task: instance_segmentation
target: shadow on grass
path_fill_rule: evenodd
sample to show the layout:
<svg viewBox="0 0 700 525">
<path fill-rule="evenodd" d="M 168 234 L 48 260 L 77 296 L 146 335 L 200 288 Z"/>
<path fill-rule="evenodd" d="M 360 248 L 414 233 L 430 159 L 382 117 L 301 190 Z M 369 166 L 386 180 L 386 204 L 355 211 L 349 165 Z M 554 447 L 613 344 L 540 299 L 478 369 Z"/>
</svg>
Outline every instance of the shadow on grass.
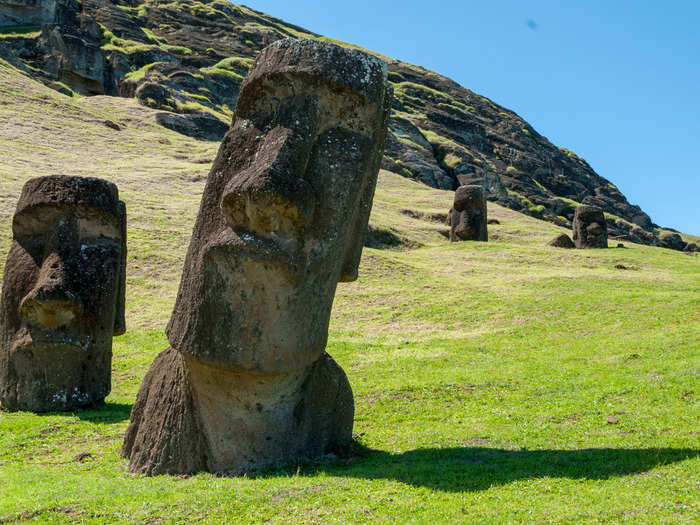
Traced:
<svg viewBox="0 0 700 525">
<path fill-rule="evenodd" d="M 78 410 L 73 412 L 39 412 L 34 414 L 41 417 L 58 416 L 65 416 L 76 417 L 82 421 L 87 421 L 95 423 L 117 423 L 129 419 L 133 405 L 131 404 L 106 402 L 89 409 Z"/>
<path fill-rule="evenodd" d="M 117 423 L 129 419 L 132 407 L 132 404 L 116 403 L 107 402 L 95 408 L 76 412 L 74 416 L 83 421 L 88 421 L 94 423 Z"/>
<path fill-rule="evenodd" d="M 700 450 L 667 448 L 631 449 L 602 448 L 574 450 L 524 450 L 516 451 L 478 447 L 438 449 L 421 449 L 395 454 L 364 448 L 354 444 L 356 458 L 345 466 L 318 465 L 303 467 L 301 472 L 309 475 L 321 472 L 336 476 L 370 479 L 385 479 L 398 481 L 415 486 L 447 491 L 478 491 L 520 480 L 544 478 L 561 478 L 599 480 L 645 472 L 655 467 L 674 463 L 700 456 Z"/>
</svg>

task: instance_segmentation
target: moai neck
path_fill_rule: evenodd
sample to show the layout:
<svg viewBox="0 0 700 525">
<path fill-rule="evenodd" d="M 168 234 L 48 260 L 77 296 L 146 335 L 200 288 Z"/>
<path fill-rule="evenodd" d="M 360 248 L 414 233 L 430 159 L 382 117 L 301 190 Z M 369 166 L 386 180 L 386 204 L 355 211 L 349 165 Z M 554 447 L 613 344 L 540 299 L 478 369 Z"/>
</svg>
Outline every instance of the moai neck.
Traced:
<svg viewBox="0 0 700 525">
<path fill-rule="evenodd" d="M 209 469 L 215 472 L 240 473 L 254 471 L 262 465 L 272 465 L 294 456 L 305 440 L 304 407 L 304 385 L 308 380 L 311 367 L 286 373 L 273 375 L 262 375 L 234 372 L 208 365 L 188 355 L 183 355 L 190 379 L 194 404 L 199 415 L 200 423 L 209 443 Z"/>
</svg>

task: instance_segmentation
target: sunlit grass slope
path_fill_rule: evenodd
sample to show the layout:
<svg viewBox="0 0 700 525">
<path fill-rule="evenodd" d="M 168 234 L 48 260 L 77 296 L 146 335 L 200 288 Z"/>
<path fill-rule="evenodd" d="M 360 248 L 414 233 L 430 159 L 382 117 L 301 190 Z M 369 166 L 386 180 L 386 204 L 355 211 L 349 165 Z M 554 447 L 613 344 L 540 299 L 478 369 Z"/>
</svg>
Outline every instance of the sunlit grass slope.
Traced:
<svg viewBox="0 0 700 525">
<path fill-rule="evenodd" d="M 128 474 L 127 463 L 118 454 L 135 394 L 151 360 L 167 343 L 163 333 L 173 303 L 182 263 L 208 169 L 218 145 L 187 138 L 155 125 L 152 111 L 130 100 L 102 97 L 71 99 L 31 81 L 0 61 L 0 258 L 4 259 L 9 245 L 11 215 L 22 184 L 30 177 L 55 173 L 104 177 L 117 183 L 128 208 L 128 333 L 114 341 L 113 390 L 103 408 L 76 414 L 0 413 L 0 521 L 171 522 L 336 523 L 372 521 L 429 523 L 578 522 L 697 523 L 700 519 L 700 411 L 698 407 L 700 368 L 700 258 L 668 250 L 635 245 L 598 251 L 564 251 L 545 245 L 561 228 L 491 204 L 488 213 L 501 224 L 491 226 L 489 243 L 449 243 L 440 233 L 453 196 L 382 171 L 370 222 L 404 240 L 402 249 L 365 249 L 358 282 L 338 285 L 328 350 L 347 371 L 356 398 L 356 455 L 341 463 L 295 466 L 253 478 L 221 478 L 210 475 L 145 477 Z M 106 119 L 119 124 L 120 132 L 103 124 Z"/>
</svg>

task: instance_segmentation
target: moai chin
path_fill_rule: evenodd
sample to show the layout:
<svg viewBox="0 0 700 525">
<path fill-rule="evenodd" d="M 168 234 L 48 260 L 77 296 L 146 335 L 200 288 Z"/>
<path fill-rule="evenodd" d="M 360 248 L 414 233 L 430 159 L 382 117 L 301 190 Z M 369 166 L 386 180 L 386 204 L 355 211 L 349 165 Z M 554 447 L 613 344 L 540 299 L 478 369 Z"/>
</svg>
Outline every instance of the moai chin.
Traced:
<svg viewBox="0 0 700 525">
<path fill-rule="evenodd" d="M 484 241 L 488 241 L 487 226 L 487 208 L 485 192 L 482 186 L 478 185 L 465 185 L 458 188 L 455 193 L 454 202 L 453 206 L 448 215 L 448 221 L 450 225 L 450 239 L 452 242 L 469 240 Z"/>
<path fill-rule="evenodd" d="M 576 207 L 572 226 L 573 230 L 573 240 L 577 248 L 581 249 L 592 248 L 607 248 L 607 226 L 604 213 L 600 208 L 588 205 L 581 205 Z"/>
<path fill-rule="evenodd" d="M 166 331 L 171 345 L 155 359 L 138 393 L 121 453 L 130 459 L 130 471 L 152 474 L 205 471 L 239 474 L 324 455 L 350 443 L 354 411 L 352 391 L 345 373 L 325 351 L 330 314 L 337 283 L 356 279 L 382 153 L 392 96 L 385 63 L 367 54 L 316 41 L 286 39 L 264 48 L 242 86 L 231 128 L 223 140 L 207 182 L 185 262 L 175 307 Z"/>
<path fill-rule="evenodd" d="M 23 187 L 12 222 L 13 239 L 6 263 L 0 305 L 0 404 L 9 410 L 48 411 L 69 411 L 101 403 L 111 390 L 112 336 L 125 332 L 124 305 L 126 250 L 126 213 L 124 203 L 119 200 L 117 186 L 107 181 L 95 178 L 60 176 L 30 178 Z"/>
</svg>

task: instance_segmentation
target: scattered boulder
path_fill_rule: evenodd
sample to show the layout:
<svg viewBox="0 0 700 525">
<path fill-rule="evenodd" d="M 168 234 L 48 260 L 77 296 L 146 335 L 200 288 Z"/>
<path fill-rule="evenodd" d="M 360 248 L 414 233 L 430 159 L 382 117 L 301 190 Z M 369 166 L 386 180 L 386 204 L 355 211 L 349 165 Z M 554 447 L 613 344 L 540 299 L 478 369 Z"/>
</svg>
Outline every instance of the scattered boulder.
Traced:
<svg viewBox="0 0 700 525">
<path fill-rule="evenodd" d="M 350 385 L 342 368 L 325 351 L 331 309 L 337 283 L 356 279 L 384 145 L 392 96 L 384 62 L 371 55 L 318 41 L 289 39 L 277 42 L 264 49 L 242 85 L 233 121 L 209 174 L 185 263 L 174 311 L 166 331 L 171 346 L 154 360 L 139 390 L 122 450 L 132 472 L 188 474 L 199 471 L 246 473 L 304 459 L 323 458 L 350 445 L 355 405 Z"/>
<path fill-rule="evenodd" d="M 635 226 L 629 230 L 627 236 L 631 242 L 653 246 L 657 246 L 659 243 L 657 236 L 650 232 L 646 231 L 639 227 Z"/>
<path fill-rule="evenodd" d="M 581 249 L 596 248 L 607 248 L 607 225 L 603 211 L 599 208 L 587 205 L 581 205 L 576 208 L 573 221 L 573 240 L 577 248 Z"/>
<path fill-rule="evenodd" d="M 572 249 L 576 247 L 574 243 L 568 235 L 564 233 L 558 235 L 547 244 L 550 246 L 568 249 Z"/>
<path fill-rule="evenodd" d="M 619 248 L 625 248 L 625 245 L 622 243 L 618 243 L 616 247 Z"/>
<path fill-rule="evenodd" d="M 492 225 L 496 225 L 500 224 L 500 221 L 498 219 L 494 219 L 492 218 L 487 220 L 487 224 Z"/>
<path fill-rule="evenodd" d="M 684 249 L 684 251 L 691 253 L 700 251 L 700 250 L 697 244 L 690 242 L 691 243 L 687 243 Z"/>
<path fill-rule="evenodd" d="M 452 242 L 469 240 L 484 241 L 488 241 L 487 226 L 487 207 L 485 193 L 482 186 L 473 185 L 471 186 L 460 186 L 455 193 L 454 204 L 448 215 L 448 219 L 451 228 L 450 239 Z"/>
<path fill-rule="evenodd" d="M 213 141 L 217 141 L 222 139 L 228 129 L 226 124 L 211 114 L 205 113 L 199 113 L 184 115 L 166 112 L 155 114 L 155 119 L 157 123 L 167 128 L 190 137 Z"/>
<path fill-rule="evenodd" d="M 126 215 L 124 203 L 119 200 L 117 186 L 107 181 L 95 178 L 50 176 L 30 179 L 23 187 L 12 223 L 13 239 L 5 268 L 2 297 L 0 301 L 0 404 L 9 410 L 48 411 L 70 411 L 101 403 L 110 392 L 112 337 L 125 332 L 124 305 L 126 253 Z"/>
<path fill-rule="evenodd" d="M 683 251 L 686 247 L 687 243 L 684 241 L 678 233 L 666 232 L 659 237 L 659 242 L 662 247 L 675 250 Z"/>
<path fill-rule="evenodd" d="M 116 131 L 120 131 L 122 129 L 121 128 L 118 124 L 111 120 L 106 120 L 102 122 L 105 126 Z"/>
</svg>

